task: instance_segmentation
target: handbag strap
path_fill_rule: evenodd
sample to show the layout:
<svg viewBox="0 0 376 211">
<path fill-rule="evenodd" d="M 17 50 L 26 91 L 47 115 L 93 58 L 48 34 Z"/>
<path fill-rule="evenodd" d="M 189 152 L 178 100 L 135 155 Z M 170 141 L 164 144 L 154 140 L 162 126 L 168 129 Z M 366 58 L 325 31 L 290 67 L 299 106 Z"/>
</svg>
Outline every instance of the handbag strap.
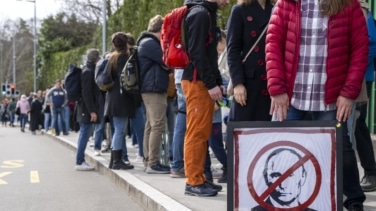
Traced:
<svg viewBox="0 0 376 211">
<path fill-rule="evenodd" d="M 261 39 L 265 33 L 268 27 L 269 23 L 265 26 L 265 28 L 264 29 L 256 41 L 248 52 L 245 57 L 242 61 L 242 63 L 246 63 L 244 62 L 246 61 L 248 57 L 254 49 Z"/>
</svg>

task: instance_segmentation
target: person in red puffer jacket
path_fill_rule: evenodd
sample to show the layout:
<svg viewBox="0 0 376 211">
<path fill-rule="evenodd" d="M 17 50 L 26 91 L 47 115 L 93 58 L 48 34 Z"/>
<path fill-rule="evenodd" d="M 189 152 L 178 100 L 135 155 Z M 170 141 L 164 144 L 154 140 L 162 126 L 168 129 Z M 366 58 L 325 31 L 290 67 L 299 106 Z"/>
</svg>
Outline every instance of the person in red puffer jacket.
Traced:
<svg viewBox="0 0 376 211">
<path fill-rule="evenodd" d="M 312 120 L 336 120 L 342 123 L 343 157 L 343 192 L 346 197 L 343 205 L 349 210 L 363 210 L 363 204 L 365 197 L 359 184 L 359 175 L 355 155 L 350 142 L 346 122 L 350 114 L 354 99 L 358 97 L 366 68 L 368 59 L 368 37 L 365 19 L 362 13 L 358 0 L 279 0 L 274 8 L 267 33 L 266 42 L 266 59 L 267 85 L 271 98 L 271 105 L 270 112 L 276 120 L 302 120 L 308 113 L 312 115 Z"/>
</svg>

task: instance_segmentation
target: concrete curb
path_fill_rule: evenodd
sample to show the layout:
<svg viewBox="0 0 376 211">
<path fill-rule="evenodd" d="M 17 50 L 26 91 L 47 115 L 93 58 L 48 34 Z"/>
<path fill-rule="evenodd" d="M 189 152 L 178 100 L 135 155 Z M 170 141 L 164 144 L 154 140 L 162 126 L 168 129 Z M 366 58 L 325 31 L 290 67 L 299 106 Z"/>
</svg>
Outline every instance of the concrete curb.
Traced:
<svg viewBox="0 0 376 211">
<path fill-rule="evenodd" d="M 108 161 L 102 157 L 94 156 L 93 152 L 86 150 L 85 153 L 85 157 L 90 163 L 94 165 L 96 170 L 101 174 L 105 176 L 122 189 L 125 193 L 146 210 L 161 211 L 190 211 L 192 210 L 180 203 L 174 199 L 168 196 L 126 171 L 120 170 L 112 170 L 108 168 Z M 77 144 L 71 142 L 63 137 L 58 136 L 54 136 L 48 133 L 41 133 L 51 137 L 71 150 L 76 151 L 77 149 Z"/>
</svg>

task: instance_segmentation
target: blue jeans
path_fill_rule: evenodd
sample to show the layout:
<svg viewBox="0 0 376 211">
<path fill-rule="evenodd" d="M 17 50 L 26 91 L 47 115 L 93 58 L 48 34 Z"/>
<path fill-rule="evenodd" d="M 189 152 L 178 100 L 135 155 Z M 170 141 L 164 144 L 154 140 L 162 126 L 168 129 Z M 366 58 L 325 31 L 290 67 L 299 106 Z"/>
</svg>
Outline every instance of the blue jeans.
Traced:
<svg viewBox="0 0 376 211">
<path fill-rule="evenodd" d="M 128 119 L 127 117 L 112 117 L 113 125 L 114 125 L 114 129 L 111 147 L 112 145 L 112 150 L 122 150 L 123 156 L 123 158 L 127 158 L 127 150 L 125 140 L 125 130 L 127 125 Z"/>
<path fill-rule="evenodd" d="M 175 100 L 168 100 L 166 115 L 167 117 L 168 138 L 168 157 L 170 161 L 172 160 L 173 156 L 172 149 L 172 145 L 174 133 L 175 122 L 176 118 L 175 107 Z"/>
<path fill-rule="evenodd" d="M 360 186 L 359 171 L 358 173 L 357 163 L 354 151 L 349 137 L 348 132 L 347 122 L 343 122 L 342 126 L 342 133 L 343 155 L 343 192 L 346 197 L 343 205 L 347 208 L 350 204 L 358 204 L 362 205 L 365 200 L 365 196 Z M 320 111 L 312 112 L 312 120 L 336 120 L 336 116 L 337 110 L 331 111 Z M 309 111 L 303 111 L 290 107 L 287 113 L 287 120 L 302 120 Z"/>
<path fill-rule="evenodd" d="M 21 114 L 20 117 L 21 125 L 21 129 L 25 129 L 25 125 L 26 125 L 28 119 L 28 115 L 26 114 Z"/>
<path fill-rule="evenodd" d="M 135 140 L 136 138 L 136 143 L 137 143 L 139 147 L 138 150 L 138 155 L 142 157 L 144 157 L 143 149 L 144 131 L 146 118 L 145 114 L 146 112 L 145 107 L 143 101 L 140 106 L 136 109 L 135 113 L 135 117 L 130 119 L 131 128 L 132 134 L 132 141 L 134 137 Z"/>
<path fill-rule="evenodd" d="M 171 163 L 171 169 L 176 172 L 183 168 L 184 168 L 184 138 L 186 130 L 186 101 L 185 96 L 182 89 L 181 84 L 176 84 L 177 94 L 177 96 L 178 112 L 176 116 L 174 132 L 172 146 L 172 151 L 173 159 Z"/>
<path fill-rule="evenodd" d="M 10 114 L 10 124 L 13 125 L 15 121 L 15 111 L 11 111 Z"/>
<path fill-rule="evenodd" d="M 219 123 L 213 123 L 211 136 L 209 139 L 209 145 L 218 161 L 222 164 L 224 168 L 227 168 L 227 154 L 225 150 L 224 145 L 222 133 L 222 124 L 221 122 Z"/>
<path fill-rule="evenodd" d="M 48 131 L 50 129 L 50 125 L 49 122 L 50 124 L 50 120 L 51 114 L 50 113 L 44 113 L 44 127 L 45 131 Z"/>
<path fill-rule="evenodd" d="M 65 127 L 67 132 L 70 131 L 70 109 L 68 105 L 67 104 L 64 108 L 64 115 Z"/>
<path fill-rule="evenodd" d="M 93 125 L 90 123 L 80 123 L 80 132 L 77 145 L 76 164 L 77 165 L 83 164 L 81 163 L 85 161 L 85 150 L 89 139 L 91 134 Z"/>
<path fill-rule="evenodd" d="M 103 117 L 101 118 L 100 119 L 100 123 L 96 124 L 95 123 L 94 136 L 94 150 L 100 150 L 101 148 L 101 144 L 105 137 L 105 118 Z"/>
<path fill-rule="evenodd" d="M 57 107 L 59 108 L 53 107 L 55 108 L 52 108 L 54 122 L 54 126 L 56 133 L 56 135 L 59 135 L 60 133 L 60 128 L 61 130 L 62 128 L 63 133 L 67 133 L 67 129 L 65 128 L 64 113 L 64 108 L 62 107 Z M 62 122 L 60 126 L 60 124 L 58 124 L 59 117 Z M 61 126 L 61 128 L 59 127 Z"/>
</svg>

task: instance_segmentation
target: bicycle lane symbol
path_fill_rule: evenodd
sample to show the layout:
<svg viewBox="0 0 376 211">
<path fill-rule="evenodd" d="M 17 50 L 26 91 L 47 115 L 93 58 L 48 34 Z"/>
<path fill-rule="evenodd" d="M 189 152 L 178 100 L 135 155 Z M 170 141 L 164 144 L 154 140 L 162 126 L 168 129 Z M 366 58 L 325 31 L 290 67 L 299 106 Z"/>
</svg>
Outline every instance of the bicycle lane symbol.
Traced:
<svg viewBox="0 0 376 211">
<path fill-rule="evenodd" d="M 247 180 L 248 184 L 248 188 L 252 196 L 257 203 L 265 208 L 269 210 L 291 211 L 294 210 L 302 210 L 308 207 L 316 198 L 320 189 L 322 177 L 321 169 L 318 161 L 314 155 L 311 152 L 301 145 L 290 141 L 278 141 L 265 146 L 257 153 L 250 165 L 248 171 Z M 303 203 L 295 207 L 287 208 L 276 208 L 265 202 L 265 199 L 269 197 L 273 191 L 297 169 L 307 162 L 311 161 L 313 165 L 316 173 L 315 187 L 310 197 Z M 255 166 L 262 156 L 269 150 L 275 148 L 286 147 L 286 146 L 294 148 L 300 150 L 304 154 L 303 157 L 294 164 L 288 169 L 271 185 L 264 191 L 259 196 L 255 189 L 252 177 L 254 173 Z"/>
</svg>

